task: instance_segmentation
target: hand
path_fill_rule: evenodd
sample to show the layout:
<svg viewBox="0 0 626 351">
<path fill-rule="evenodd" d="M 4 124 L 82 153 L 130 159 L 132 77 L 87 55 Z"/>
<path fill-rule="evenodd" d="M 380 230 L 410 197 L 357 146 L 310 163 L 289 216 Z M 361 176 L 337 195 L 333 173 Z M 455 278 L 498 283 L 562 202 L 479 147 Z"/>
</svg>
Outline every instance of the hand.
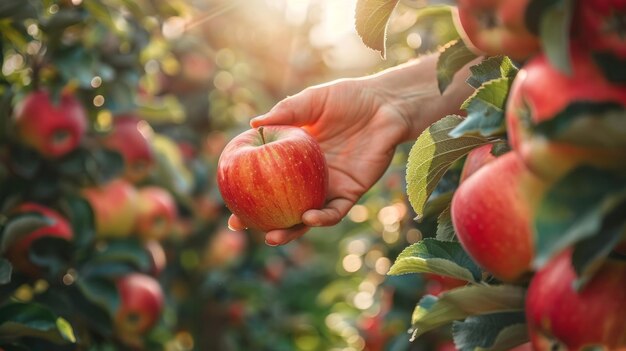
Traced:
<svg viewBox="0 0 626 351">
<path fill-rule="evenodd" d="M 436 69 L 437 55 L 431 55 L 415 61 L 384 71 L 379 74 L 363 78 L 341 80 L 309 88 L 280 102 L 269 113 L 251 120 L 252 128 L 267 125 L 291 125 L 303 127 L 318 141 L 325 155 L 329 169 L 329 189 L 325 208 L 308 210 L 302 215 L 302 224 L 286 229 L 274 230 L 266 233 L 266 243 L 270 245 L 282 245 L 300 237 L 312 227 L 336 225 L 365 192 L 369 190 L 388 168 L 398 144 L 413 139 L 434 121 L 450 113 L 457 113 L 462 101 L 472 92 L 464 81 L 466 74 L 460 74 L 442 96 L 437 89 Z M 245 228 L 240 219 L 233 215 L 229 220 L 229 228 L 240 230 Z"/>
</svg>

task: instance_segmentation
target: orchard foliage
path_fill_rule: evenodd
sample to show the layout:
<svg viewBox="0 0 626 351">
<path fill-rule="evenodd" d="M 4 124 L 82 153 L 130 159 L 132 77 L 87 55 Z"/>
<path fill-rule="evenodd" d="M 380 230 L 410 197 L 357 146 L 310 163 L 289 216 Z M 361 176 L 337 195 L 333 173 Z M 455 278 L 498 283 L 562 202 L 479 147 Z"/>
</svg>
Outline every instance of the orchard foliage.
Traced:
<svg viewBox="0 0 626 351">
<path fill-rule="evenodd" d="M 623 2 L 583 0 L 480 1 L 458 0 L 458 7 L 450 8 L 459 37 L 441 48 L 437 69 L 441 94 L 462 67 L 471 65 L 466 81 L 475 91 L 461 106 L 463 116 L 444 116 L 421 134 L 409 153 L 406 176 L 407 194 L 419 222 L 436 222 L 423 233 L 427 238 L 404 249 L 388 274 L 436 274 L 467 282 L 463 285 L 438 294 L 424 295 L 413 311 L 411 331 L 414 339 L 449 324 L 458 350 L 507 350 L 530 341 L 535 350 L 598 348 L 611 350 L 626 347 L 626 321 L 614 313 L 623 304 L 626 285 L 623 275 L 624 259 L 626 174 L 622 165 L 626 151 L 626 85 L 623 79 L 625 47 L 623 21 L 626 15 Z M 356 24 L 365 44 L 385 54 L 386 28 L 393 23 L 396 0 L 360 0 Z M 493 157 L 478 167 L 468 154 L 490 145 Z M 464 164 L 474 172 L 460 181 L 452 176 Z M 616 321 L 611 326 L 596 324 L 604 319 Z"/>
</svg>

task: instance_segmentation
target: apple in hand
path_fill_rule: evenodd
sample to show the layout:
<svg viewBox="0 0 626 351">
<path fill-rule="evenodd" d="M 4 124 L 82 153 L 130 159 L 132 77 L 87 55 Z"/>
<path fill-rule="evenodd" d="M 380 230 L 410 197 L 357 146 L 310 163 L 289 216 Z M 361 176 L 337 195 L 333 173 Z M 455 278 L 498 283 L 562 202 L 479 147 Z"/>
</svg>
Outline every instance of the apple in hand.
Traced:
<svg viewBox="0 0 626 351">
<path fill-rule="evenodd" d="M 29 251 L 34 242 L 39 239 L 46 237 L 54 237 L 69 241 L 73 240 L 73 231 L 69 222 L 60 214 L 56 211 L 48 207 L 35 203 L 27 202 L 20 205 L 11 212 L 11 215 L 16 215 L 30 213 L 41 215 L 51 222 L 50 224 L 37 228 L 30 232 L 22 236 L 17 238 L 9 244 L 4 254 L 12 264 L 15 270 L 19 271 L 33 277 L 39 276 L 41 269 L 29 260 Z"/>
<path fill-rule="evenodd" d="M 118 152 L 122 155 L 125 164 L 124 177 L 134 183 L 139 183 L 145 179 L 155 164 L 155 157 L 147 135 L 150 129 L 148 124 L 137 117 L 132 115 L 121 115 L 114 118 L 112 130 L 104 137 L 102 142 L 105 147 Z"/>
<path fill-rule="evenodd" d="M 460 243 L 474 261 L 497 278 L 506 281 L 517 281 L 531 270 L 531 261 L 534 255 L 533 242 L 534 231 L 532 226 L 535 209 L 539 203 L 547 185 L 530 171 L 516 153 L 510 152 L 484 166 L 461 184 L 454 194 L 451 205 L 452 221 Z"/>
<path fill-rule="evenodd" d="M 304 129 L 290 126 L 268 126 L 246 131 L 230 141 L 223 151 L 218 162 L 217 177 L 218 187 L 227 206 L 246 226 L 266 232 L 275 229 L 289 228 L 302 222 L 301 216 L 306 210 L 322 208 L 326 199 L 328 184 L 328 171 L 324 155 L 318 143 Z"/>
<path fill-rule="evenodd" d="M 101 186 L 86 188 L 82 190 L 83 197 L 87 200 L 91 207 L 94 214 L 97 238 L 126 237 L 132 233 L 135 227 L 136 218 L 138 207 L 138 198 L 137 191 L 132 184 L 123 179 L 119 178 L 111 181 Z"/>
<path fill-rule="evenodd" d="M 522 157 L 529 168 L 542 177 L 549 180 L 558 179 L 574 167 L 583 164 L 603 168 L 625 168 L 623 160 L 626 155 L 626 151 L 623 146 L 603 146 L 575 144 L 563 141 L 553 140 L 534 132 L 534 128 L 540 123 L 550 121 L 574 103 L 580 102 L 589 103 L 609 103 L 626 108 L 626 86 L 613 84 L 607 80 L 593 62 L 590 54 L 576 45 L 572 45 L 570 53 L 573 74 L 568 75 L 553 67 L 545 54 L 541 54 L 531 60 L 520 70 L 511 87 L 506 109 L 507 132 L 511 146 Z M 597 124 L 596 128 L 603 127 Z"/>
<path fill-rule="evenodd" d="M 532 342 L 535 350 L 556 350 L 559 344 L 569 350 L 579 350 L 586 346 L 602 346 L 610 350 L 625 349 L 626 345 L 626 262 L 619 260 L 608 259 L 600 266 L 591 279 L 578 291 L 574 289 L 576 274 L 571 263 L 571 250 L 566 250 L 556 256 L 537 272 L 531 281 L 526 298 L 526 315 Z"/>
<path fill-rule="evenodd" d="M 157 322 L 160 318 L 164 303 L 164 298 L 161 286 L 156 279 L 148 275 L 140 273 L 131 273 L 120 278 L 116 283 L 120 299 L 120 304 L 115 314 L 114 321 L 116 330 L 121 333 L 134 336 L 143 334 L 151 329 Z"/>
<path fill-rule="evenodd" d="M 453 13 L 455 24 L 465 43 L 477 50 L 479 54 L 485 53 L 489 55 L 507 55 L 514 59 L 523 60 L 540 50 L 540 43 L 538 37 L 528 31 L 525 22 L 526 10 L 530 0 L 458 0 L 456 9 Z"/>
<path fill-rule="evenodd" d="M 138 190 L 138 201 L 136 223 L 136 233 L 142 240 L 163 240 L 173 231 L 174 223 L 177 218 L 177 208 L 175 200 L 167 190 L 156 186 L 146 186 Z"/>
<path fill-rule="evenodd" d="M 80 102 L 70 93 L 62 93 L 58 102 L 54 102 L 47 91 L 40 90 L 29 93 L 17 106 L 14 112 L 13 119 L 18 137 L 25 144 L 33 148 L 46 157 L 53 158 L 60 157 L 75 149 L 82 140 L 87 128 L 87 114 Z"/>
</svg>

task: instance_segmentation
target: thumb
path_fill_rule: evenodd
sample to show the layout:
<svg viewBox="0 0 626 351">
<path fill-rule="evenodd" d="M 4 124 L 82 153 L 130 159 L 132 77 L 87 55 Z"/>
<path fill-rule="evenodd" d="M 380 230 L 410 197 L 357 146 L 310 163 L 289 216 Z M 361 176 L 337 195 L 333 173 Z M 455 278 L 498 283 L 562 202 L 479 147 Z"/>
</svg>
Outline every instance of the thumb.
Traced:
<svg viewBox="0 0 626 351">
<path fill-rule="evenodd" d="M 312 107 L 316 105 L 316 92 L 310 89 L 307 89 L 297 94 L 286 98 L 275 105 L 270 111 L 263 115 L 253 118 L 250 122 L 250 126 L 254 128 L 266 125 L 281 125 L 304 126 L 313 123 L 317 118 Z"/>
</svg>

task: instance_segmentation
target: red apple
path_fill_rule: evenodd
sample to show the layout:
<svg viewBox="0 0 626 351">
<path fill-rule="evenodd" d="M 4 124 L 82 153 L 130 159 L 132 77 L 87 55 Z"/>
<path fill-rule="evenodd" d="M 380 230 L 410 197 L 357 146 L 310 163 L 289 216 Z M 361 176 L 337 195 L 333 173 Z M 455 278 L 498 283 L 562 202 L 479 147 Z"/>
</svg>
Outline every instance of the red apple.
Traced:
<svg viewBox="0 0 626 351">
<path fill-rule="evenodd" d="M 486 144 L 488 145 L 483 145 L 472 150 L 467 156 L 460 177 L 460 182 L 464 182 L 467 178 L 488 163 L 498 158 L 491 153 L 493 146 L 492 144 Z"/>
<path fill-rule="evenodd" d="M 116 179 L 101 186 L 92 187 L 83 189 L 82 193 L 84 197 L 89 203 L 94 214 L 97 236 L 101 238 L 122 237 L 127 237 L 132 233 L 135 227 L 135 223 L 138 209 L 138 199 L 137 190 L 127 181 L 123 179 Z"/>
<path fill-rule="evenodd" d="M 247 247 L 247 237 L 245 233 L 241 231 L 232 231 L 225 227 L 222 227 L 216 232 L 211 240 L 210 240 L 206 249 L 204 260 L 206 265 L 211 268 L 228 266 L 240 257 Z"/>
<path fill-rule="evenodd" d="M 155 163 L 155 157 L 147 135 L 150 129 L 149 125 L 144 121 L 133 115 L 121 115 L 115 117 L 111 131 L 103 140 L 103 145 L 108 148 L 117 151 L 122 155 L 125 165 L 124 174 L 125 178 L 134 183 L 138 183 L 144 180 L 149 174 Z"/>
<path fill-rule="evenodd" d="M 70 93 L 62 93 L 58 102 L 54 102 L 47 91 L 35 91 L 27 95 L 15 109 L 13 118 L 18 136 L 23 143 L 33 148 L 46 157 L 54 158 L 62 156 L 75 149 L 82 140 L 87 128 L 87 114 L 80 102 Z"/>
<path fill-rule="evenodd" d="M 533 245 L 533 229 L 532 224 L 535 210 L 547 185 L 525 167 L 523 162 L 515 152 L 509 152 L 483 167 L 461 184 L 454 194 L 451 205 L 452 221 L 461 245 L 475 262 L 498 278 L 505 281 L 517 281 L 531 270 L 530 265 L 534 254 Z"/>
<path fill-rule="evenodd" d="M 626 154 L 625 148 L 585 145 L 585 146 L 550 140 L 543 136 L 534 134 L 532 129 L 535 124 L 551 120 L 574 102 L 605 103 L 613 103 L 626 107 L 626 86 L 612 84 L 602 74 L 594 64 L 589 54 L 574 44 L 571 51 L 572 75 L 568 76 L 552 66 L 546 55 L 539 55 L 526 64 L 514 80 L 506 107 L 507 132 L 512 148 L 521 155 L 528 167 L 541 176 L 547 179 L 557 179 L 575 166 L 585 164 L 603 168 L 625 167 L 622 161 Z"/>
<path fill-rule="evenodd" d="M 526 314 L 532 343 L 535 350 L 554 350 L 559 342 L 568 350 L 580 350 L 585 346 L 598 345 L 613 350 L 626 347 L 626 270 L 626 262 L 619 260 L 606 260 L 590 280 L 580 291 L 575 290 L 573 283 L 577 279 L 571 263 L 571 250 L 566 250 L 555 257 L 536 273 L 531 282 L 526 296 Z"/>
<path fill-rule="evenodd" d="M 171 194 L 165 189 L 155 186 L 147 186 L 138 190 L 138 202 L 136 222 L 136 232 L 138 236 L 144 240 L 163 240 L 173 231 L 175 222 L 177 218 L 177 206 L 175 201 Z"/>
<path fill-rule="evenodd" d="M 163 292 L 161 286 L 157 280 L 151 276 L 140 273 L 131 273 L 119 279 L 116 284 L 120 299 L 120 304 L 115 314 L 115 327 L 118 332 L 131 335 L 131 336 L 143 334 L 150 330 L 157 322 L 160 318 L 164 302 Z"/>
<path fill-rule="evenodd" d="M 514 59 L 521 60 L 529 57 L 540 50 L 540 43 L 538 37 L 529 32 L 525 24 L 526 8 L 531 0 L 519 0 L 515 1 L 503 0 L 458 0 L 456 9 L 453 13 L 456 26 L 466 44 L 476 49 L 479 54 L 485 53 L 489 55 L 507 55 Z"/>
<path fill-rule="evenodd" d="M 15 270 L 22 272 L 32 277 L 36 277 L 40 275 L 41 269 L 29 260 L 29 251 L 33 243 L 38 239 L 46 237 L 53 237 L 63 239 L 69 241 L 73 240 L 73 231 L 69 222 L 60 214 L 56 211 L 48 207 L 34 203 L 28 202 L 20 205 L 11 212 L 12 215 L 31 213 L 40 215 L 51 221 L 51 224 L 36 229 L 18 238 L 7 246 L 4 256 L 12 263 Z"/>
<path fill-rule="evenodd" d="M 265 231 L 291 227 L 300 223 L 302 214 L 307 210 L 320 208 L 324 205 L 328 186 L 328 172 L 324 156 L 318 143 L 302 128 L 287 126 L 267 126 L 256 129 L 251 129 L 241 134 L 228 143 L 221 155 L 218 163 L 217 178 L 219 189 L 228 208 L 248 227 Z"/>
<path fill-rule="evenodd" d="M 576 13 L 574 30 L 578 30 L 576 34 L 588 49 L 594 52 L 611 54 L 620 59 L 626 59 L 626 1 L 622 0 L 587 0 L 576 2 Z"/>
<path fill-rule="evenodd" d="M 438 296 L 442 293 L 455 288 L 460 287 L 467 285 L 467 281 L 462 280 L 440 275 L 434 274 L 424 274 L 424 278 L 426 279 L 426 294 Z"/>
</svg>

